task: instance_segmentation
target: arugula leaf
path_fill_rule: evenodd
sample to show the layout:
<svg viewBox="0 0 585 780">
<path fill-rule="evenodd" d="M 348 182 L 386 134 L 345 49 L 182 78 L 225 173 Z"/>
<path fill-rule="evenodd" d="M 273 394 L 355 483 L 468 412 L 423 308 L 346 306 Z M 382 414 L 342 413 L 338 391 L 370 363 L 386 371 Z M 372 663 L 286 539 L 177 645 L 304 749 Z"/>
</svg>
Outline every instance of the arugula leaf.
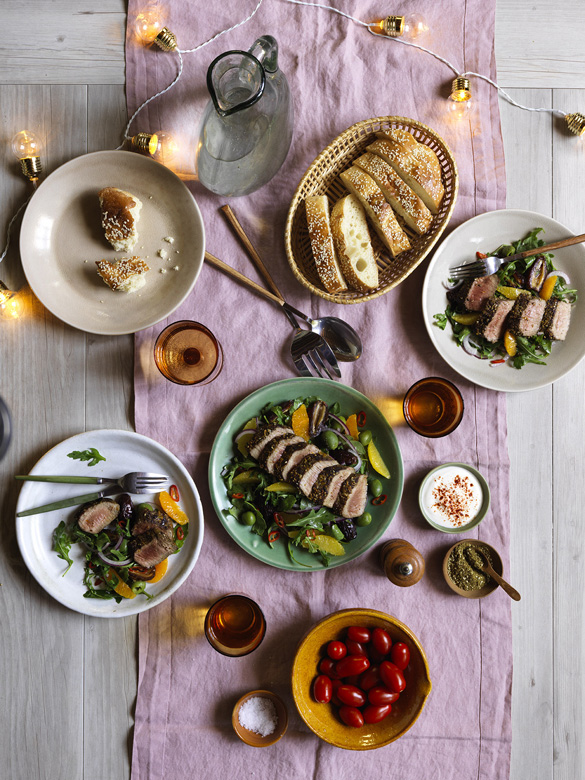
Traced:
<svg viewBox="0 0 585 780">
<path fill-rule="evenodd" d="M 69 554 L 72 545 L 71 530 L 66 524 L 65 521 L 61 521 L 58 526 L 54 529 L 53 536 L 53 549 L 57 554 L 58 557 L 65 561 L 68 565 L 62 576 L 65 576 L 73 564 L 73 561 Z"/>
<path fill-rule="evenodd" d="M 106 461 L 106 458 L 100 454 L 96 448 L 89 448 L 83 451 L 73 451 L 67 454 L 67 457 L 82 461 L 88 461 L 88 467 L 95 466 L 101 461 Z"/>
<path fill-rule="evenodd" d="M 447 324 L 449 320 L 445 313 L 439 313 L 434 315 L 435 325 L 441 329 L 441 330 L 445 330 Z"/>
</svg>

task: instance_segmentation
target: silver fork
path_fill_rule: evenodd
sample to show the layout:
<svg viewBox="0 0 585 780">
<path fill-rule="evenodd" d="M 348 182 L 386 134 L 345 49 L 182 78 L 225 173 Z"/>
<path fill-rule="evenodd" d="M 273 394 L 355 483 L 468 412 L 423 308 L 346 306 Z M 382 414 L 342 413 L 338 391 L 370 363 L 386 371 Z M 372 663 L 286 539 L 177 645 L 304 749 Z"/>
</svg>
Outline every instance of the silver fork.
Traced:
<svg viewBox="0 0 585 780">
<path fill-rule="evenodd" d="M 541 246 L 535 249 L 531 249 L 502 258 L 494 256 L 490 256 L 483 258 L 478 258 L 474 261 L 458 265 L 449 269 L 449 278 L 457 281 L 491 275 L 496 272 L 500 268 L 502 264 L 532 256 L 541 254 L 585 241 L 585 234 L 572 237 Z"/>
<path fill-rule="evenodd" d="M 335 355 L 325 340 L 315 332 L 301 329 L 293 315 L 287 312 L 288 319 L 295 320 L 296 331 L 291 346 L 291 353 L 294 364 L 301 376 L 315 376 L 332 379 L 342 377 Z"/>
</svg>

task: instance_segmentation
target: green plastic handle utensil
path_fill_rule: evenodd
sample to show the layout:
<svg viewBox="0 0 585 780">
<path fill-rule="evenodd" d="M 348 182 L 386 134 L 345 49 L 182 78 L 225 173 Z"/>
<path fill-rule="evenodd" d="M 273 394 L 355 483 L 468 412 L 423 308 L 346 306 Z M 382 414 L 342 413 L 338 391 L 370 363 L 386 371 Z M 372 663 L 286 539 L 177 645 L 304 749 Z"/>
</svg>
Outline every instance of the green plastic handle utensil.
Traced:
<svg viewBox="0 0 585 780">
<path fill-rule="evenodd" d="M 16 513 L 16 517 L 22 517 L 44 513 L 55 510 L 78 505 L 104 497 L 120 490 L 117 484 L 108 487 L 100 492 L 82 495 L 54 502 Z"/>
</svg>

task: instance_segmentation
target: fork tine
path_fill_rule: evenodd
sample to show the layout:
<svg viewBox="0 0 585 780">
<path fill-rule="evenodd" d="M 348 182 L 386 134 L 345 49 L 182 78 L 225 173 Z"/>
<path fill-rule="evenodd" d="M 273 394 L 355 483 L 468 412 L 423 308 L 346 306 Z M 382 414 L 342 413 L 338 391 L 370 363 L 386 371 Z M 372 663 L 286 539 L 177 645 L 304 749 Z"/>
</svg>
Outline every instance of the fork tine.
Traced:
<svg viewBox="0 0 585 780">
<path fill-rule="evenodd" d="M 315 350 L 311 350 L 304 355 L 305 363 L 308 363 L 311 369 L 313 369 L 312 374 L 317 376 L 323 378 L 323 376 L 319 368 L 314 359 L 315 354 Z"/>
<path fill-rule="evenodd" d="M 473 262 L 471 263 L 463 264 L 449 269 L 449 275 L 458 274 L 462 274 L 467 275 L 471 273 L 475 273 L 477 271 L 481 271 L 485 270 L 485 264 L 480 262 Z"/>
<path fill-rule="evenodd" d="M 322 354 L 317 350 L 313 350 L 310 354 L 315 363 L 320 367 L 319 371 L 321 378 L 325 378 L 334 379 L 329 368 L 323 358 Z M 326 377 L 322 373 L 324 370 Z"/>
</svg>

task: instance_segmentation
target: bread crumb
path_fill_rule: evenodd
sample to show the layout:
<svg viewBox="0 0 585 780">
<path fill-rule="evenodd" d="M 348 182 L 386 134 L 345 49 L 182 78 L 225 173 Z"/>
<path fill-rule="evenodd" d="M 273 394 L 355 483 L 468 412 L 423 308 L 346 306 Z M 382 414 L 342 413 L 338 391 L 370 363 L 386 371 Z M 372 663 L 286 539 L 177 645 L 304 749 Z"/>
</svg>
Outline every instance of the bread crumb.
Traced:
<svg viewBox="0 0 585 780">
<path fill-rule="evenodd" d="M 166 274 L 167 273 L 167 269 L 163 268 L 161 268 L 159 272 L 162 274 Z"/>
<path fill-rule="evenodd" d="M 175 250 L 175 253 L 178 254 L 180 253 L 179 250 Z"/>
<path fill-rule="evenodd" d="M 168 251 L 162 248 L 157 251 L 157 255 L 161 257 L 162 259 L 166 259 L 168 255 Z"/>
<path fill-rule="evenodd" d="M 177 265 L 176 264 L 173 268 L 173 270 L 177 271 L 179 270 L 179 266 Z"/>
<path fill-rule="evenodd" d="M 175 240 L 174 237 L 170 236 L 167 236 L 162 239 L 170 244 L 173 244 Z"/>
</svg>

